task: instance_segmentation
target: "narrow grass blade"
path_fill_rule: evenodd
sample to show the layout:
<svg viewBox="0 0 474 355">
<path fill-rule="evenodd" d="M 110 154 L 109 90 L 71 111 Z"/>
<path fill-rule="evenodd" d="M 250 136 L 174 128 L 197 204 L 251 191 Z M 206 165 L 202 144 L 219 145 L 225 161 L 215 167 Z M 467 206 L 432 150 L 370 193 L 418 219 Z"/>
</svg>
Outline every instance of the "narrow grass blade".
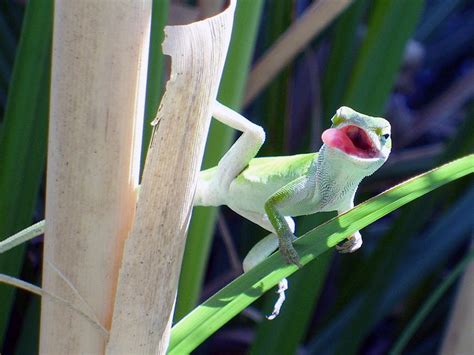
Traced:
<svg viewBox="0 0 474 355">
<path fill-rule="evenodd" d="M 8 99 L 0 141 L 0 235 L 1 239 L 16 232 L 30 224 L 44 167 L 46 147 L 49 92 L 50 60 L 50 53 L 52 26 L 52 0 L 43 1 L 33 0 L 28 2 L 8 95 Z M 12 275 L 17 275 L 22 263 L 24 247 L 19 247 L 7 255 L 3 255 L 0 259 L 0 272 Z M 0 289 L 0 337 L 3 336 L 8 319 L 10 306 L 12 301 L 13 289 L 2 285 Z"/>
<path fill-rule="evenodd" d="M 38 222 L 15 234 L 7 238 L 0 242 L 0 254 L 1 254 L 11 249 L 44 233 L 45 225 L 45 221 L 43 220 Z"/>
<path fill-rule="evenodd" d="M 323 118 L 325 126 L 330 126 L 330 119 L 339 107 L 346 89 L 348 80 L 350 79 L 354 61 L 354 57 L 358 55 L 356 48 L 360 45 L 357 34 L 357 30 L 368 5 L 368 0 L 357 0 L 343 13 L 337 21 L 332 32 L 331 39 L 331 49 L 324 72 L 322 84 L 323 113 Z"/>
<path fill-rule="evenodd" d="M 394 210 L 443 185 L 474 172 L 474 155 L 469 155 L 425 173 L 392 188 L 318 227 L 307 233 L 295 242 L 295 246 L 301 258 L 301 264 L 306 264 L 331 248 L 348 236 Z M 284 278 L 297 271 L 297 267 L 293 265 L 285 265 L 280 255 L 276 253 L 247 273 L 235 280 L 198 307 L 185 318 L 173 327 L 170 348 L 170 354 L 178 354 L 190 352 L 239 312 Z"/>
<path fill-rule="evenodd" d="M 413 31 L 418 20 L 424 1 L 420 0 L 381 0 L 375 1 L 372 14 L 369 21 L 367 35 L 361 47 L 361 52 L 358 56 L 345 98 L 344 104 L 365 113 L 375 115 L 381 114 L 387 97 L 392 87 L 404 52 L 405 46 Z"/>
<path fill-rule="evenodd" d="M 259 152 L 262 155 L 280 155 L 287 153 L 287 137 L 289 132 L 288 111 L 288 98 L 290 73 L 293 66 L 289 65 L 283 69 L 272 79 L 270 85 L 264 90 L 261 102 L 259 115 L 262 119 L 262 125 L 265 129 L 267 135 L 266 142 Z M 271 47 L 280 40 L 282 35 L 291 25 L 294 4 L 292 2 L 282 1 L 276 3 L 269 7 L 265 14 L 267 19 L 264 23 L 265 27 L 264 35 L 266 47 Z M 278 58 L 276 54 L 272 57 Z"/>
</svg>

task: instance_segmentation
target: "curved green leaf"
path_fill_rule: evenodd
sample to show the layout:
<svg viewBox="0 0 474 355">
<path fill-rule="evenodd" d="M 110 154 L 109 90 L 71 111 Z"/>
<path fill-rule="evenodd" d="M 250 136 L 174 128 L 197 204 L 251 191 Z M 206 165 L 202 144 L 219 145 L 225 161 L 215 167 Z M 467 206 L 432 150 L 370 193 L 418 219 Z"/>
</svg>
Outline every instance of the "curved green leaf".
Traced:
<svg viewBox="0 0 474 355">
<path fill-rule="evenodd" d="M 304 235 L 295 242 L 295 247 L 301 258 L 301 263 L 305 265 L 334 246 L 348 236 L 398 208 L 441 186 L 474 172 L 474 153 L 418 176 L 396 186 L 361 204 L 349 211 L 317 227 Z M 247 273 L 239 277 L 198 307 L 173 327 L 172 332 L 169 353 L 174 354 L 188 353 L 194 349 L 229 320 L 275 285 L 283 278 L 287 277 L 298 270 L 296 266 L 285 264 L 279 253 L 276 253 Z"/>
<path fill-rule="evenodd" d="M 352 73 L 343 103 L 348 106 L 367 114 L 378 115 L 382 113 L 386 100 L 394 84 L 407 42 L 414 30 L 424 4 L 424 0 L 385 0 L 383 1 L 375 1 L 369 18 L 367 36 L 363 42 Z"/>
<path fill-rule="evenodd" d="M 41 1 L 36 0 L 28 2 L 25 15 L 8 93 L 8 97 L 0 139 L 0 240 L 31 224 L 32 217 L 45 164 L 49 102 L 50 59 L 53 13 L 53 0 Z M 7 326 L 14 293 L 14 289 L 0 284 L 0 344 Z M 25 247 L 21 246 L 0 259 L 0 272 L 14 276 L 18 275 L 22 264 Z"/>
</svg>

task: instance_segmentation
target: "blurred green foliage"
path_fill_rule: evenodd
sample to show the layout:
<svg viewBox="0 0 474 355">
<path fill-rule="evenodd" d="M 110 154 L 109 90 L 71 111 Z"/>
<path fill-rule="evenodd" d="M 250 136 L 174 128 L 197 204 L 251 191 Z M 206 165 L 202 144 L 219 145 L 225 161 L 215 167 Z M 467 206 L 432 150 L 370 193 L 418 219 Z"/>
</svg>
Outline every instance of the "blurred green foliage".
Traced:
<svg viewBox="0 0 474 355">
<path fill-rule="evenodd" d="M 449 92 L 451 84 L 472 70 L 473 4 L 466 0 L 356 0 L 321 33 L 281 72 L 248 108 L 241 106 L 252 58 L 261 56 L 302 14 L 311 0 L 285 1 L 239 0 L 230 50 L 219 93 L 219 100 L 229 106 L 245 112 L 248 118 L 264 127 L 268 138 L 261 154 L 275 155 L 314 151 L 318 133 L 329 125 L 330 117 L 339 106 L 348 105 L 365 113 L 387 116 L 393 125 L 394 150 L 386 166 L 362 184 L 358 197 L 360 201 L 409 177 L 474 151 L 474 103 L 455 105 L 439 98 Z M 386 353 L 403 333 L 401 347 L 406 352 L 432 354 L 439 350 L 454 293 L 436 294 L 436 288 L 464 257 L 471 237 L 474 196 L 471 177 L 465 177 L 400 209 L 363 230 L 365 247 L 356 254 L 344 257 L 327 252 L 290 277 L 290 288 L 280 316 L 275 321 L 258 320 L 261 315 L 268 314 L 276 295 L 270 291 L 264 300 L 257 302 L 196 350 L 196 353 L 268 353 L 293 354 L 300 350 L 315 354 Z M 26 8 L 15 1 L 0 2 L 0 239 L 32 223 L 32 216 L 41 217 L 43 206 L 38 193 L 44 171 L 52 16 L 52 1 L 29 0 Z M 218 212 L 226 221 L 241 258 L 264 232 L 226 209 L 198 208 L 193 213 L 178 294 L 175 321 L 181 319 L 201 300 L 227 284 L 230 267 L 220 228 L 215 228 Z M 13 304 L 14 289 L 0 285 L 0 353 L 32 354 L 37 345 L 38 323 L 38 302 L 32 298 L 18 297 Z M 167 0 L 155 0 L 145 122 L 149 122 L 156 114 L 165 70 L 159 44 L 169 5 Z M 203 167 L 215 165 L 234 139 L 234 132 L 218 123 L 212 122 Z M 0 256 L 0 271 L 13 275 L 34 273 L 29 259 L 24 265 L 24 247 Z M 299 236 L 328 219 L 328 214 L 301 218 L 296 222 Z M 420 114 L 441 100 L 445 105 L 437 117 L 424 118 Z M 430 298 L 439 301 L 423 314 L 424 322 L 416 322 L 418 309 Z M 416 131 L 416 138 L 400 144 L 404 134 Z M 143 153 L 147 148 L 150 131 L 145 129 Z M 12 309 L 28 309 L 24 314 L 12 313 Z"/>
<path fill-rule="evenodd" d="M 33 0 L 28 3 L 12 71 L 0 135 L 0 238 L 3 239 L 31 224 L 37 201 L 45 163 L 47 134 L 47 121 L 49 106 L 50 57 L 52 26 L 52 1 Z M 16 290 L 5 285 L 0 285 L 0 337 L 4 343 L 12 307 L 13 296 Z M 0 272 L 15 276 L 19 275 L 22 268 L 25 246 L 20 246 L 0 258 Z M 2 52 L 6 62 L 13 52 Z M 5 11 L 0 16 L 7 22 Z M 8 47 L 13 46 L 8 42 Z"/>
</svg>

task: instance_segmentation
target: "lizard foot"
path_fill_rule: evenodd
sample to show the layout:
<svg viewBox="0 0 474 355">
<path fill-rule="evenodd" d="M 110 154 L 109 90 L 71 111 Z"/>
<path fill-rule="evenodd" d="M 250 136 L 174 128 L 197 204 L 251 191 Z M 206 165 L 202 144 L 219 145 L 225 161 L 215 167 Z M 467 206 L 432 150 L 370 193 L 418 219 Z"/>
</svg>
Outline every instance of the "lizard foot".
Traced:
<svg viewBox="0 0 474 355">
<path fill-rule="evenodd" d="M 280 240 L 279 249 L 282 255 L 287 262 L 287 263 L 296 265 L 300 268 L 302 268 L 302 264 L 300 263 L 300 259 L 298 254 L 294 248 L 291 240 L 296 238 L 293 235 L 292 238 L 291 238 Z"/>
<path fill-rule="evenodd" d="M 346 241 L 340 245 L 336 245 L 336 250 L 340 253 L 350 253 L 354 252 L 359 249 L 362 245 L 362 238 L 359 232 L 356 232 L 356 233 L 349 237 L 348 237 Z"/>
</svg>

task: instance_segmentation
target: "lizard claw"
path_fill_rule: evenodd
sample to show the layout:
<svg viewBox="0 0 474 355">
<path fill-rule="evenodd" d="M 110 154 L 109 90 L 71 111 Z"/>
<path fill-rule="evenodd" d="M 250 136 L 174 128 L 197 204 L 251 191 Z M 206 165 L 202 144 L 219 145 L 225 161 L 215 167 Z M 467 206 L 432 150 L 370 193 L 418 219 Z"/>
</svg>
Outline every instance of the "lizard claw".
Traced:
<svg viewBox="0 0 474 355">
<path fill-rule="evenodd" d="M 346 241 L 340 245 L 336 245 L 336 250 L 340 253 L 350 253 L 354 252 L 359 249 L 362 245 L 362 238 L 359 232 L 355 232 L 352 236 L 348 237 Z"/>
</svg>

